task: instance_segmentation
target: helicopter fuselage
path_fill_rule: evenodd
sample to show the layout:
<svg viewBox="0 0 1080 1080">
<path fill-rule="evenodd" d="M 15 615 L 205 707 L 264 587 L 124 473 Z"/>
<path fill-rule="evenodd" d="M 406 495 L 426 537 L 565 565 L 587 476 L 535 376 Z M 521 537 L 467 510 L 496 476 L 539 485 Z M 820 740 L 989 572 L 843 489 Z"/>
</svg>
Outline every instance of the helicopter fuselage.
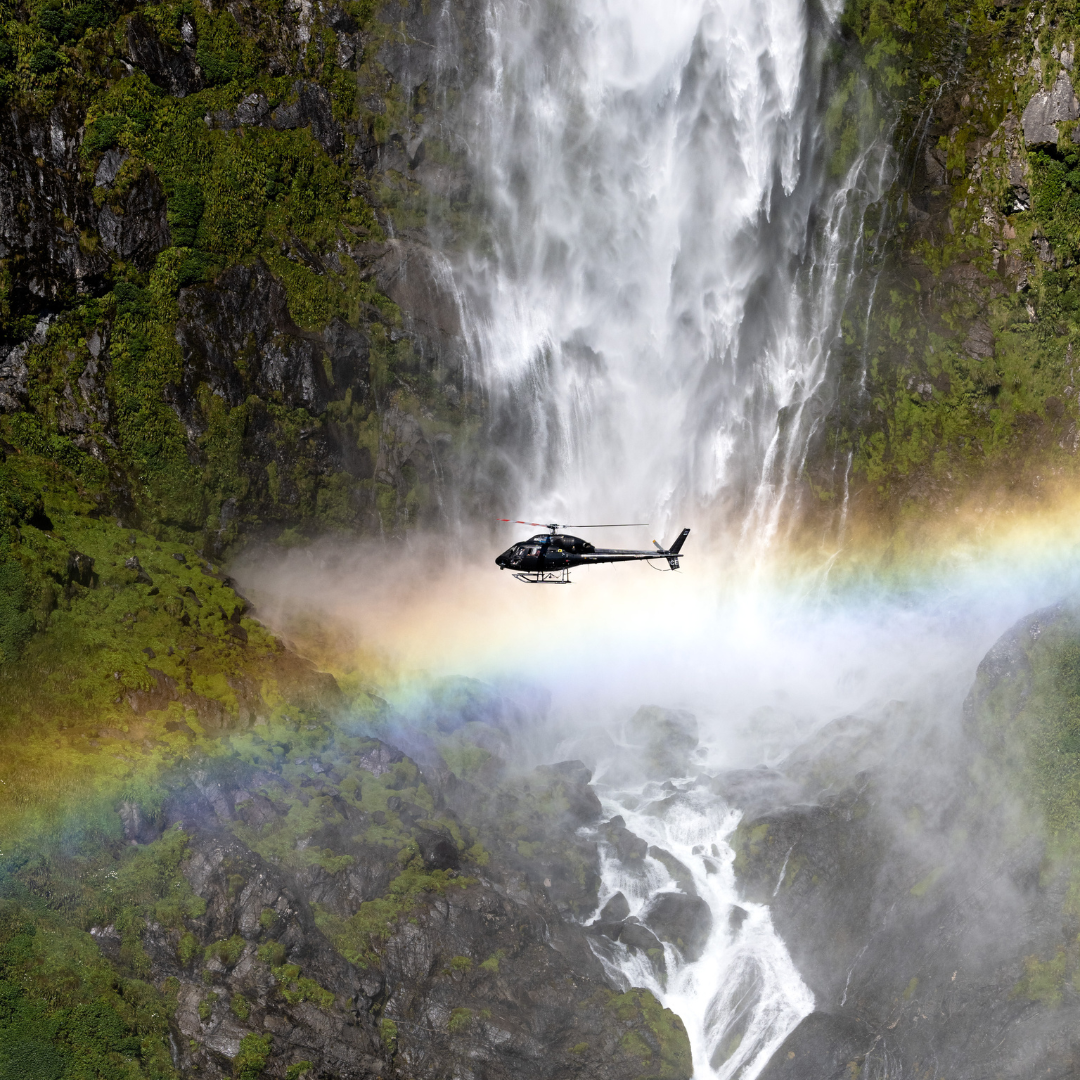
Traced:
<svg viewBox="0 0 1080 1080">
<path fill-rule="evenodd" d="M 601 549 L 580 538 L 564 534 L 538 534 L 525 541 L 519 542 L 497 557 L 496 562 L 500 569 L 509 569 L 522 573 L 543 573 L 552 571 L 565 570 L 584 565 L 654 559 L 667 557 L 657 551 L 642 551 L 619 549 Z"/>
</svg>

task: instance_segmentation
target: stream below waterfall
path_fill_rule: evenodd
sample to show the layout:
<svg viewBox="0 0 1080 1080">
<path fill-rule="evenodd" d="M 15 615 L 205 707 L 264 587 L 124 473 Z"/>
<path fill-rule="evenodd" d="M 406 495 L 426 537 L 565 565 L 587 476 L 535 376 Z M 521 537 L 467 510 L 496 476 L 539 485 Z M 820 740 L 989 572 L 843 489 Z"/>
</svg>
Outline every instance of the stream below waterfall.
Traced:
<svg viewBox="0 0 1080 1080">
<path fill-rule="evenodd" d="M 604 938 L 597 951 L 616 984 L 648 988 L 683 1020 L 690 1038 L 697 1078 L 754 1078 L 786 1036 L 814 1006 L 813 996 L 796 971 L 786 948 L 773 929 L 768 907 L 739 900 L 733 868 L 734 853 L 725 841 L 738 824 L 741 813 L 716 796 L 709 786 L 688 780 L 649 783 L 635 791 L 601 789 L 606 814 L 623 819 L 628 830 L 649 844 L 649 854 L 628 864 L 611 843 L 601 843 L 601 911 L 619 894 L 626 899 L 630 916 L 646 919 L 666 902 L 690 895 L 703 902 L 694 913 L 700 940 L 687 944 L 688 956 L 673 943 L 663 942 L 663 960 L 651 957 L 647 949 Z"/>
</svg>

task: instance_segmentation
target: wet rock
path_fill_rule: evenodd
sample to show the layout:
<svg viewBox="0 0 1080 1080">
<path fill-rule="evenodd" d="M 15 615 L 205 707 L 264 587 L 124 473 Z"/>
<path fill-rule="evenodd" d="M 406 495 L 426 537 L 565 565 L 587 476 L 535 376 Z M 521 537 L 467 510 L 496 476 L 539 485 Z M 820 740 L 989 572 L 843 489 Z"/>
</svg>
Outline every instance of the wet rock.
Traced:
<svg viewBox="0 0 1080 1080">
<path fill-rule="evenodd" d="M 687 711 L 663 709 L 657 706 L 646 706 L 639 709 L 631 718 L 627 726 L 628 740 L 643 747 L 644 752 L 639 763 L 646 775 L 661 779 L 687 775 L 691 770 L 691 756 L 698 743 L 698 728 L 696 718 Z"/>
<path fill-rule="evenodd" d="M 699 897 L 678 893 L 666 892 L 655 895 L 644 911 L 642 917 L 643 923 L 661 939 L 675 945 L 690 962 L 700 958 L 712 929 L 712 915 L 708 904 Z"/>
<path fill-rule="evenodd" d="M 635 917 L 630 917 L 617 929 L 616 939 L 631 948 L 647 952 L 663 948 L 660 938 L 650 928 Z"/>
<path fill-rule="evenodd" d="M 7 299 L 12 315 L 21 316 L 64 305 L 71 295 L 97 292 L 104 287 L 108 260 L 105 253 L 79 241 L 83 235 L 96 235 L 98 212 L 92 198 L 90 185 L 80 182 L 79 130 L 84 120 L 81 111 L 65 98 L 44 117 L 9 103 L 0 112 L 0 143 L 4 148 L 4 168 L 0 170 L 0 258 L 4 258 L 8 276 Z"/>
<path fill-rule="evenodd" d="M 26 358 L 31 346 L 44 344 L 53 317 L 48 316 L 39 320 L 29 339 L 19 344 L 8 346 L 0 345 L 0 413 L 11 412 L 24 408 L 29 400 L 27 395 L 29 372 Z"/>
<path fill-rule="evenodd" d="M 735 933 L 739 930 L 747 918 L 749 914 L 746 909 L 738 905 L 733 905 L 729 912 L 728 921 L 730 930 Z"/>
<path fill-rule="evenodd" d="M 994 337 L 992 330 L 986 322 L 979 320 L 972 324 L 963 344 L 964 351 L 974 359 L 981 360 L 993 358 L 995 350 Z"/>
<path fill-rule="evenodd" d="M 340 154 L 344 148 L 344 136 L 341 128 L 333 118 L 332 106 L 329 94 L 322 86 L 301 79 L 293 85 L 293 93 L 297 95 L 296 101 L 277 107 L 270 118 L 271 125 L 278 131 L 310 126 L 313 136 L 330 155 Z"/>
<path fill-rule="evenodd" d="M 123 163 L 129 158 L 128 152 L 114 147 L 104 152 L 95 172 L 94 183 L 97 187 L 110 187 L 115 180 Z"/>
<path fill-rule="evenodd" d="M 254 384 L 271 393 L 279 393 L 290 407 L 304 407 L 316 415 L 323 412 L 330 398 L 320 344 L 301 333 L 289 315 L 285 290 L 260 261 L 251 266 L 236 266 L 225 272 L 214 286 L 199 286 L 181 291 L 179 303 L 181 317 L 175 334 L 185 357 L 183 381 L 173 404 L 191 430 L 200 431 L 202 422 L 197 406 L 197 386 L 202 381 L 234 407 L 243 402 Z M 249 367 L 243 372 L 232 361 L 238 354 L 250 355 Z"/>
<path fill-rule="evenodd" d="M 616 892 L 606 903 L 600 912 L 599 921 L 605 923 L 622 922 L 631 914 L 629 904 L 622 892 Z"/>
<path fill-rule="evenodd" d="M 417 836 L 417 841 L 425 867 L 431 870 L 457 870 L 460 865 L 460 853 L 451 836 L 425 831 L 420 831 Z"/>
<path fill-rule="evenodd" d="M 669 873 L 679 889 L 690 896 L 696 896 L 697 892 L 690 870 L 670 853 L 665 850 L 653 845 L 648 847 L 647 852 L 649 856 L 662 863 Z"/>
<path fill-rule="evenodd" d="M 180 694 L 177 682 L 160 670 L 147 667 L 146 672 L 153 683 L 149 689 L 139 689 L 128 692 L 127 702 L 135 713 L 142 715 L 152 709 L 165 709 L 171 701 L 179 700 Z"/>
<path fill-rule="evenodd" d="M 451 360 L 456 354 L 462 331 L 460 306 L 451 268 L 443 255 L 415 241 L 395 239 L 388 242 L 371 266 L 378 287 L 402 309 L 411 331 L 427 345 L 426 351 Z"/>
<path fill-rule="evenodd" d="M 195 58 L 195 52 L 187 42 L 178 53 L 160 41 L 152 27 L 137 13 L 129 19 L 125 36 L 127 51 L 132 63 L 145 71 L 152 82 L 174 96 L 181 97 L 200 89 L 204 86 L 203 76 Z"/>
<path fill-rule="evenodd" d="M 166 199 L 159 180 L 152 173 L 146 173 L 135 182 L 127 193 L 122 208 L 116 209 L 107 204 L 100 211 L 96 228 L 100 235 L 103 249 L 134 263 L 142 269 L 148 269 L 159 252 L 169 245 L 170 241 L 166 217 Z"/>
<path fill-rule="evenodd" d="M 760 1080 L 844 1080 L 860 1073 L 860 1067 L 875 1038 L 864 1025 L 851 1018 L 834 1016 L 821 1012 L 815 1012 L 804 1018 L 791 1034 L 785 1039 L 760 1076 Z"/>
<path fill-rule="evenodd" d="M 619 860 L 627 867 L 640 866 L 648 850 L 649 845 L 626 828 L 624 819 L 620 816 L 616 816 L 600 826 L 600 834 L 614 849 Z"/>
<path fill-rule="evenodd" d="M 76 584 L 85 588 L 93 588 L 97 581 L 97 576 L 94 570 L 95 559 L 72 549 L 69 553 L 67 565 L 67 576 L 69 584 Z"/>
<path fill-rule="evenodd" d="M 137 556 L 132 556 L 125 561 L 125 568 L 135 572 L 135 581 L 138 583 L 153 586 L 153 581 L 141 564 Z"/>
<path fill-rule="evenodd" d="M 1037 91 L 1024 109 L 1021 120 L 1025 142 L 1029 148 L 1051 145 L 1056 146 L 1059 138 L 1058 123 L 1080 119 L 1080 105 L 1069 77 L 1065 71 L 1060 71 L 1052 89 Z"/>
<path fill-rule="evenodd" d="M 740 1046 L 760 1004 L 764 984 L 760 966 L 752 959 L 735 965 L 730 979 L 720 988 L 708 1007 L 705 1021 L 711 1040 L 715 1040 L 709 1061 L 712 1068 L 718 1072 Z"/>
<path fill-rule="evenodd" d="M 126 801 L 119 806 L 119 815 L 123 824 L 124 834 L 125 839 L 131 844 L 147 844 L 159 839 L 162 834 L 164 826 L 160 819 L 152 819 L 143 811 L 137 803 Z"/>
<path fill-rule="evenodd" d="M 602 807 L 598 797 L 589 785 L 592 773 L 581 761 L 566 761 L 547 766 L 540 766 L 536 772 L 541 775 L 550 775 L 561 788 L 561 794 L 567 804 L 567 813 L 575 823 L 582 825 L 591 824 L 599 819 L 602 813 Z"/>
</svg>

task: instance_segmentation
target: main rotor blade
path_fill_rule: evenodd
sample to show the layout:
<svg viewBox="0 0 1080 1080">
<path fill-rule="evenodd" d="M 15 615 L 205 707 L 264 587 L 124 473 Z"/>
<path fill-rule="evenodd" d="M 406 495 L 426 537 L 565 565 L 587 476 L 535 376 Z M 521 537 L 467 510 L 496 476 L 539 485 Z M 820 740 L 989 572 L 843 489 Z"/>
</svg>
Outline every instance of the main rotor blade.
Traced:
<svg viewBox="0 0 1080 1080">
<path fill-rule="evenodd" d="M 646 526 L 650 523 L 619 523 L 615 524 L 583 525 L 561 525 L 560 528 L 573 528 L 577 529 L 584 528 L 603 528 L 626 527 L 633 527 Z"/>
<path fill-rule="evenodd" d="M 551 526 L 546 523 L 540 523 L 524 521 L 519 521 L 511 519 L 497 519 L 501 522 L 523 524 L 536 527 L 548 528 Z"/>
</svg>

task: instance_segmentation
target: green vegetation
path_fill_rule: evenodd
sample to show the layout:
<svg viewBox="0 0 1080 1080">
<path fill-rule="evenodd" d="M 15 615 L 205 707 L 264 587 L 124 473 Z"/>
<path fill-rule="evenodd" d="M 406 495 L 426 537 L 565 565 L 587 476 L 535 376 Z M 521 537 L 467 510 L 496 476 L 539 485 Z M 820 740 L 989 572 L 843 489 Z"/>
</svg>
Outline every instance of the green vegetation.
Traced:
<svg viewBox="0 0 1080 1080">
<path fill-rule="evenodd" d="M 331 913 L 316 905 L 316 920 L 319 927 L 346 959 L 359 966 L 375 966 L 380 947 L 391 937 L 401 921 L 416 912 L 427 895 L 442 895 L 450 888 L 468 888 L 475 879 L 458 877 L 451 871 L 424 871 L 422 860 L 405 848 L 401 856 L 409 859 L 402 873 L 392 881 L 384 897 L 362 903 L 354 915 L 346 919 Z"/>
<path fill-rule="evenodd" d="M 1026 957 L 1024 961 L 1024 975 L 1012 990 L 1011 997 L 1033 1001 L 1039 1001 L 1056 1008 L 1061 1003 L 1064 986 L 1067 976 L 1077 968 L 1078 955 L 1076 949 L 1061 947 L 1052 960 L 1042 961 L 1035 956 Z"/>
<path fill-rule="evenodd" d="M 474 1019 L 474 1014 L 471 1009 L 464 1007 L 460 1007 L 452 1010 L 448 1023 L 447 1029 L 450 1034 L 457 1034 L 465 1032 L 472 1026 Z"/>
<path fill-rule="evenodd" d="M 386 1050 L 392 1055 L 395 1051 L 398 1032 L 397 1026 L 394 1021 L 388 1018 L 383 1018 L 380 1022 L 380 1037 Z"/>
<path fill-rule="evenodd" d="M 678 1016 L 662 1006 L 648 990 L 634 989 L 620 995 L 605 991 L 597 995 L 590 1004 L 599 1005 L 613 1013 L 628 1029 L 619 1042 L 619 1052 L 639 1060 L 641 1069 L 640 1078 L 652 1078 L 656 1080 L 669 1080 L 690 1075 L 692 1071 L 690 1048 L 684 1026 Z"/>
<path fill-rule="evenodd" d="M 1018 119 L 1033 92 L 1052 84 L 1062 69 L 1052 52 L 1078 35 L 1077 15 L 1070 3 L 1002 5 L 986 0 L 959 9 L 940 0 L 849 0 L 843 16 L 844 39 L 833 60 L 835 83 L 825 116 L 835 174 L 840 175 L 873 139 L 891 138 L 900 162 L 896 184 L 865 218 L 863 269 L 842 321 L 841 385 L 830 429 L 808 461 L 806 479 L 825 516 L 835 513 L 849 454 L 854 507 L 889 518 L 900 543 L 932 513 L 948 513 L 965 500 L 1039 497 L 1047 484 L 1076 475 L 1080 270 L 1072 256 L 1080 240 L 1080 172 L 1070 124 L 1063 124 L 1058 147 L 1025 149 Z M 1042 25 L 1036 39 L 1030 18 Z"/>
<path fill-rule="evenodd" d="M 29 348 L 30 401 L 15 422 L 36 425 L 50 446 L 36 451 L 55 460 L 85 456 L 108 503 L 122 493 L 156 536 L 194 542 L 215 556 L 251 529 L 405 529 L 426 510 L 432 494 L 410 468 L 372 476 L 379 449 L 396 439 L 383 420 L 388 409 L 415 419 L 428 436 L 457 433 L 465 414 L 397 332 L 402 316 L 349 251 L 385 239 L 384 224 L 398 212 L 396 206 L 381 207 L 351 163 L 358 131 L 380 129 L 385 137 L 415 121 L 374 56 L 392 31 L 368 0 L 348 0 L 344 11 L 364 33 L 364 49 L 342 70 L 332 32 L 316 26 L 309 47 L 300 48 L 289 18 L 277 4 L 238 12 L 183 1 L 122 7 L 96 0 L 64 8 L 55 0 L 14 0 L 0 8 L 0 99 L 43 117 L 60 100 L 77 114 L 85 132 L 79 151 L 82 183 L 91 185 L 106 153 L 116 179 L 92 187 L 94 202 L 122 221 L 148 214 L 147 201 L 164 197 L 168 232 L 163 251 L 121 256 L 91 231 L 81 234 L 80 247 L 108 256 L 108 270 L 90 298 L 59 283 L 64 308 L 44 344 Z M 318 333 L 338 319 L 359 331 L 369 344 L 369 363 L 348 386 L 337 386 L 326 356 L 331 403 L 326 412 L 295 407 L 260 380 L 250 343 L 222 353 L 218 378 L 243 385 L 242 399 L 229 401 L 204 373 L 182 382 L 183 354 L 177 339 L 181 288 L 214 283 L 236 264 L 265 267 L 284 291 L 289 315 L 299 329 Z M 169 92 L 160 72 L 125 68 L 132 35 L 180 58 L 182 28 L 197 41 L 187 94 Z M 0 259 L 0 342 L 25 339 L 39 316 L 25 304 L 21 275 L 36 272 L 26 258 Z M 259 123 L 236 127 L 225 117 L 250 95 L 259 95 L 268 111 L 318 101 L 317 139 L 309 116 L 285 131 Z M 0 655 L 15 654 L 29 631 L 18 583 L 0 569 L 5 604 L 0 610 Z M 84 438 L 97 456 L 79 455 L 69 440 L 56 434 L 58 419 L 81 410 Z M 347 447 L 352 469 L 328 466 L 319 448 L 326 437 Z M 326 124 L 351 125 L 330 137 Z"/>
<path fill-rule="evenodd" d="M 91 937 L 55 915 L 7 901 L 0 901 L 0 1075 L 28 1080 L 66 1080 L 123 1076 L 132 1080 L 168 1080 L 178 1075 L 172 1067 L 168 1045 L 169 1000 L 140 979 L 119 977 L 113 966 L 103 959 Z"/>
<path fill-rule="evenodd" d="M 291 1004 L 298 1004 L 307 1000 L 325 1010 L 333 1006 L 334 996 L 332 992 L 322 987 L 314 980 L 301 976 L 301 967 L 288 964 L 272 969 L 282 997 Z"/>
<path fill-rule="evenodd" d="M 272 1042 L 271 1036 L 258 1036 L 251 1033 L 242 1038 L 239 1052 L 233 1061 L 233 1075 L 236 1080 L 255 1080 L 262 1075 L 270 1053 Z"/>
</svg>

